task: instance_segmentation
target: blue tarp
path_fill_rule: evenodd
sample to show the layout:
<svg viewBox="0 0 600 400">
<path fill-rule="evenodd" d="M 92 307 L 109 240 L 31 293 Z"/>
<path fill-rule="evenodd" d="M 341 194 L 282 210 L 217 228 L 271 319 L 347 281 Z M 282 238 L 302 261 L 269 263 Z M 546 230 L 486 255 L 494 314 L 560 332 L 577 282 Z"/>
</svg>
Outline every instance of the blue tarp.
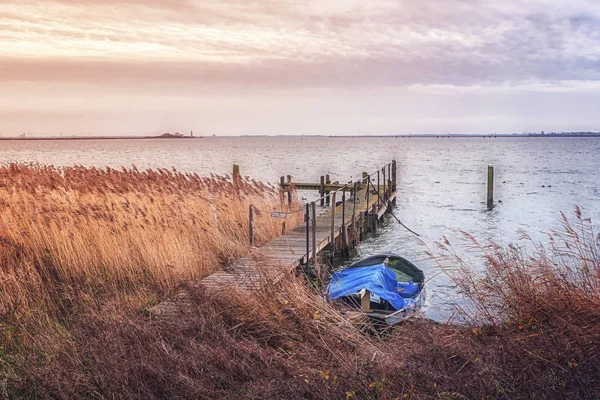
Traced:
<svg viewBox="0 0 600 400">
<path fill-rule="evenodd" d="M 397 310 L 401 309 L 408 305 L 404 298 L 409 298 L 417 294 L 419 286 L 412 282 L 397 282 L 395 273 L 383 264 L 373 266 L 353 268 L 348 268 L 344 270 L 334 273 L 328 291 L 331 300 L 341 297 L 351 295 L 365 289 L 378 296 L 386 300 Z"/>
</svg>

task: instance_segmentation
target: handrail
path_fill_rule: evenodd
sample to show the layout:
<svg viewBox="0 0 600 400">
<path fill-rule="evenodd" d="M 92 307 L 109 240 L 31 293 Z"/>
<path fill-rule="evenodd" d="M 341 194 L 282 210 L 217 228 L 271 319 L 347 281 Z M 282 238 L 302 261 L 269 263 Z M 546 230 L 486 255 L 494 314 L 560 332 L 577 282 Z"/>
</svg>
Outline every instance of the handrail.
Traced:
<svg viewBox="0 0 600 400">
<path fill-rule="evenodd" d="M 355 181 L 346 183 L 344 186 L 335 190 L 331 191 L 327 194 L 320 197 L 314 200 L 316 202 L 322 200 L 320 199 L 325 199 L 333 193 L 336 193 L 344 190 L 349 188 L 349 187 L 354 185 L 355 183 L 359 183 L 363 184 L 363 179 L 362 179 Z M 393 165 L 393 162 L 392 162 L 385 165 L 381 168 L 374 172 L 366 176 L 370 177 L 369 178 L 377 174 L 377 172 L 381 171 L 383 169 Z M 293 182 L 290 183 L 293 185 Z"/>
</svg>

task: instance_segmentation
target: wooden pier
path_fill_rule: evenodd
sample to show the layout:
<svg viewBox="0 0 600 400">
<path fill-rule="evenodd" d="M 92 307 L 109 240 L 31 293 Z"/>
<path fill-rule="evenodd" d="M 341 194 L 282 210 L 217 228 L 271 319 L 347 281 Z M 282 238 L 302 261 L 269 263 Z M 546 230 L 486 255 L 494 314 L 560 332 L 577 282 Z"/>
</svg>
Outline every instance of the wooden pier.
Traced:
<svg viewBox="0 0 600 400">
<path fill-rule="evenodd" d="M 282 193 L 287 195 L 290 203 L 293 191 L 298 189 L 307 190 L 319 190 L 322 197 L 306 205 L 305 224 L 301 225 L 259 248 L 254 247 L 250 254 L 236 261 L 225 269 L 214 273 L 198 283 L 203 289 L 216 290 L 234 287 L 243 290 L 252 290 L 260 288 L 265 282 L 276 282 L 299 267 L 309 268 L 317 264 L 317 260 L 326 253 L 329 259 L 337 253 L 345 253 L 360 242 L 364 235 L 375 230 L 385 214 L 395 203 L 397 194 L 396 187 L 396 161 L 389 164 L 371 175 L 364 173 L 360 181 L 343 184 L 326 183 L 325 177 L 321 177 L 321 183 L 293 183 L 289 176 L 286 183 L 282 177 L 281 187 Z M 176 306 L 175 302 L 180 301 L 186 297 L 185 293 L 180 293 L 175 300 L 161 303 L 150 311 L 156 315 L 163 315 L 168 313 Z M 330 204 L 320 215 L 316 215 L 317 202 Z M 250 243 L 253 243 L 252 220 L 250 226 Z M 251 206 L 250 219 L 254 215 Z"/>
</svg>

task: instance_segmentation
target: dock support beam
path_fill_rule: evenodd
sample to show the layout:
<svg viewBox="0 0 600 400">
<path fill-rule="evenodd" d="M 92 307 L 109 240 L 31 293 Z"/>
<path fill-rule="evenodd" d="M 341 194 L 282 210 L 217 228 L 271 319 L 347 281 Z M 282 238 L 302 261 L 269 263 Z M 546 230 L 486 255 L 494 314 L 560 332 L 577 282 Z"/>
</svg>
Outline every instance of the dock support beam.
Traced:
<svg viewBox="0 0 600 400">
<path fill-rule="evenodd" d="M 255 246 L 254 239 L 254 208 L 252 204 L 250 204 L 249 207 L 249 238 L 250 246 L 253 247 Z"/>
<path fill-rule="evenodd" d="M 317 249 L 316 238 L 317 220 L 316 215 L 316 203 L 312 201 L 311 205 L 312 217 L 312 257 L 316 265 L 316 258 L 317 252 L 316 254 Z"/>
<path fill-rule="evenodd" d="M 492 165 L 488 165 L 487 187 L 487 206 L 488 210 L 492 209 L 494 205 L 494 166 Z"/>
<path fill-rule="evenodd" d="M 321 184 L 320 193 L 320 205 L 322 208 L 325 204 L 325 200 L 324 195 L 325 197 L 325 176 L 321 176 L 320 179 L 320 186 Z"/>
<path fill-rule="evenodd" d="M 332 196 L 332 203 L 333 203 L 332 207 L 331 218 L 331 233 L 330 240 L 332 248 L 331 253 L 332 255 L 331 260 L 331 264 L 333 265 L 335 254 L 335 229 L 336 199 L 336 192 L 334 192 Z"/>
<path fill-rule="evenodd" d="M 290 186 L 288 186 L 288 192 L 287 190 L 288 196 L 288 204 L 291 205 L 292 203 L 292 190 Z M 290 184 L 291 184 L 291 175 L 287 175 L 287 183 Z"/>
<path fill-rule="evenodd" d="M 306 207 L 305 215 L 306 227 L 306 257 L 305 264 L 307 271 L 310 265 L 310 248 L 309 250 L 310 242 L 310 206 L 307 202 Z"/>
<path fill-rule="evenodd" d="M 326 204 L 329 205 L 330 205 L 330 191 L 326 191 L 327 196 L 326 197 Z M 327 173 L 325 177 L 326 181 L 326 184 L 330 184 L 331 182 L 329 173 L 328 175 Z M 334 202 L 335 204 L 335 201 Z"/>
</svg>

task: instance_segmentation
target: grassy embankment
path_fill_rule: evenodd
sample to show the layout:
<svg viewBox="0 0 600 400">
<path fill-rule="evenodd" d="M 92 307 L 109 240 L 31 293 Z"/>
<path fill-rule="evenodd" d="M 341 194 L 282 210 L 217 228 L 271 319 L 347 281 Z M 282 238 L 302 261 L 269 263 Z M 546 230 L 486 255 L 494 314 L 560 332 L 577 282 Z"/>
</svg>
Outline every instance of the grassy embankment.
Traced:
<svg viewBox="0 0 600 400">
<path fill-rule="evenodd" d="M 553 235 L 550 249 L 540 249 L 531 259 L 514 247 L 481 246 L 471 238 L 473 246 L 486 254 L 487 273 L 478 275 L 444 243 L 440 244 L 439 266 L 450 269 L 458 284 L 472 302 L 466 325 L 438 324 L 417 320 L 380 335 L 365 335 L 342 318 L 298 277 L 247 296 L 231 294 L 225 298 L 190 289 L 196 307 L 182 309 L 176 320 L 152 320 L 144 310 L 185 282 L 201 278 L 223 262 L 247 252 L 247 205 L 251 201 L 264 211 L 280 207 L 277 193 L 252 182 L 241 183 L 239 200 L 231 183 L 220 177 L 204 179 L 167 172 L 102 171 L 78 168 L 9 167 L 0 170 L 0 275 L 0 386 L 5 397 L 46 398 L 347 398 L 444 398 L 596 398 L 600 381 L 600 311 L 598 246 L 588 222 L 576 214 L 574 225 L 564 220 L 564 231 Z M 276 235 L 280 226 L 262 218 L 259 241 Z"/>
</svg>

